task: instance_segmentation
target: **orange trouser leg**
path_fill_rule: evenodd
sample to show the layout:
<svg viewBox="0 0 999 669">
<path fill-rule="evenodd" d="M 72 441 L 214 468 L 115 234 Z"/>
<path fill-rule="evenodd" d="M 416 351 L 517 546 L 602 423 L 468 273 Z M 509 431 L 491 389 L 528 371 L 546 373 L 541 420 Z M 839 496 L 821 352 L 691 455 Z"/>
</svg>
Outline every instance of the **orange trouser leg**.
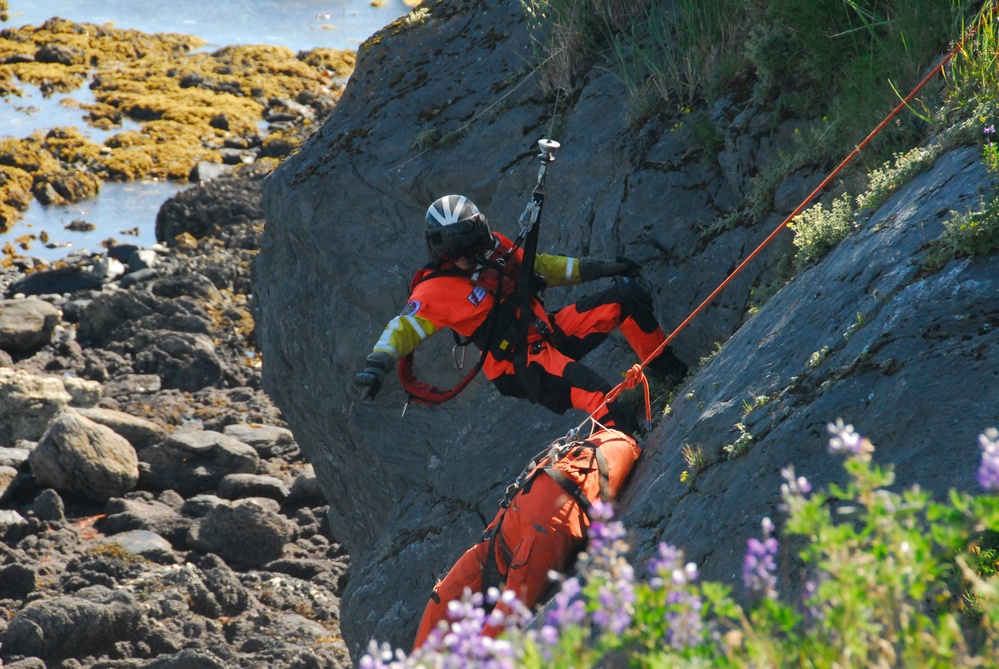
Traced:
<svg viewBox="0 0 999 669">
<path fill-rule="evenodd" d="M 548 474 L 541 474 L 533 482 L 528 492 L 519 494 L 510 506 L 502 525 L 502 539 L 513 552 L 508 571 L 505 590 L 513 591 L 519 601 L 531 609 L 552 586 L 548 573 L 553 570 L 563 572 L 566 568 L 569 557 L 582 541 L 581 518 L 578 506 Z M 503 630 L 487 626 L 483 633 L 494 636 Z M 500 603 L 496 609 L 509 615 L 509 608 Z"/>
<path fill-rule="evenodd" d="M 644 361 L 665 340 L 665 336 L 653 313 L 651 296 L 637 283 L 631 280 L 619 279 L 609 288 L 597 294 L 586 297 L 560 310 L 555 316 L 556 322 L 569 338 L 567 353 L 578 360 L 605 340 L 609 333 L 616 329 L 620 330 L 638 356 Z"/>
<path fill-rule="evenodd" d="M 431 632 L 437 627 L 440 622 L 448 620 L 448 603 L 453 600 L 459 600 L 466 589 L 476 592 L 481 591 L 484 559 L 488 548 L 488 542 L 480 542 L 465 552 L 448 573 L 436 586 L 424 612 L 414 643 L 414 650 L 422 646 Z"/>
</svg>

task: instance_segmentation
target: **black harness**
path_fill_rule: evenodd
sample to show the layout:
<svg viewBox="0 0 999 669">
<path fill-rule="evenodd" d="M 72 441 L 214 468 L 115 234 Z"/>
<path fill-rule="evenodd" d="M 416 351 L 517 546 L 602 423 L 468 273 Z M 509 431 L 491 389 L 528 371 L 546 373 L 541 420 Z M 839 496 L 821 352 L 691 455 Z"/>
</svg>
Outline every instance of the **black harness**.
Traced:
<svg viewBox="0 0 999 669">
<path fill-rule="evenodd" d="M 454 351 L 474 343 L 480 352 L 479 359 L 460 382 L 449 390 L 443 390 L 417 378 L 414 369 L 415 351 L 401 358 L 398 370 L 400 381 L 410 400 L 430 406 L 438 406 L 458 395 L 482 368 L 488 354 L 499 360 L 511 361 L 518 370 L 526 369 L 528 348 L 526 344 L 532 326 L 541 336 L 543 341 L 561 351 L 566 334 L 550 318 L 551 326 L 535 315 L 532 306 L 546 286 L 544 279 L 537 274 L 522 280 L 512 272 L 509 261 L 518 247 L 519 239 L 499 258 L 485 262 L 485 268 L 497 271 L 496 285 L 491 290 L 493 304 L 483 323 L 466 339 L 453 330 Z M 473 286 L 487 287 L 482 283 L 475 281 L 467 270 L 429 265 L 415 276 L 410 291 L 422 282 L 436 278 L 452 276 L 464 278 Z M 516 288 L 504 294 L 509 281 L 513 281 Z"/>
</svg>

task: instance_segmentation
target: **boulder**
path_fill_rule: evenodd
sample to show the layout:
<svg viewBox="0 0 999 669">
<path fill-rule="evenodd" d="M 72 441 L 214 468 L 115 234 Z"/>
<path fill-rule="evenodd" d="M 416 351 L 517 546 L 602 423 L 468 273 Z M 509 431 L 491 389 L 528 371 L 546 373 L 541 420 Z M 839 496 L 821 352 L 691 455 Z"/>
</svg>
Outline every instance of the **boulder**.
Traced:
<svg viewBox="0 0 999 669">
<path fill-rule="evenodd" d="M 246 499 L 235 502 L 231 506 L 223 505 L 216 507 L 205 516 L 197 530 L 192 532 L 191 543 L 205 551 L 215 553 L 230 565 L 258 568 L 282 556 L 285 545 L 293 536 L 293 528 L 289 520 L 277 512 L 277 506 L 270 500 Z"/>
<path fill-rule="evenodd" d="M 119 411 L 98 407 L 76 409 L 79 414 L 99 424 L 106 426 L 125 438 L 138 450 L 146 448 L 162 441 L 168 434 L 166 430 L 154 422 Z M 149 385 L 155 386 L 155 384 L 145 383 L 142 387 Z M 151 377 L 157 382 L 159 377 Z"/>
<path fill-rule="evenodd" d="M 4 465 L 0 465 L 0 499 L 4 499 L 8 494 L 8 492 L 12 492 L 16 487 L 15 482 L 19 474 L 18 470 L 12 467 Z"/>
<path fill-rule="evenodd" d="M 22 599 L 35 590 L 37 573 L 27 564 L 14 563 L 0 567 L 0 599 L 9 598 Z"/>
<path fill-rule="evenodd" d="M 227 505 L 229 502 L 213 494 L 199 494 L 185 500 L 181 510 L 183 514 L 196 518 L 201 518 L 205 516 L 216 507 L 222 505 Z"/>
<path fill-rule="evenodd" d="M 137 351 L 134 364 L 137 371 L 144 373 L 152 373 L 158 375 L 164 387 L 193 392 L 213 385 L 221 379 L 223 374 L 223 364 L 217 353 L 211 337 L 203 333 L 168 331 L 139 332 L 134 341 Z"/>
<path fill-rule="evenodd" d="M 66 520 L 65 509 L 65 504 L 63 500 L 56 490 L 50 489 L 46 489 L 37 495 L 31 505 L 31 509 L 35 517 L 41 520 L 58 523 Z"/>
<path fill-rule="evenodd" d="M 281 502 L 289 497 L 290 491 L 281 480 L 275 477 L 255 474 L 227 474 L 219 483 L 217 494 L 223 498 L 233 500 L 254 497 L 261 497 L 275 500 Z"/>
<path fill-rule="evenodd" d="M 313 466 L 309 464 L 305 468 L 294 480 L 290 492 L 289 498 L 292 502 L 303 504 L 321 505 L 327 503 L 317 477 Z"/>
<path fill-rule="evenodd" d="M 246 587 L 242 585 L 238 575 L 218 556 L 214 554 L 208 554 L 199 563 L 205 585 L 217 609 L 214 617 L 238 615 L 248 610 L 252 603 L 252 599 Z M 212 615 L 206 611 L 205 615 Z"/>
<path fill-rule="evenodd" d="M 12 282 L 6 291 L 8 295 L 22 294 L 31 296 L 74 293 L 80 291 L 98 289 L 107 281 L 106 268 L 95 269 L 92 265 L 83 263 L 69 266 L 43 270 L 21 277 Z"/>
<path fill-rule="evenodd" d="M 138 459 L 134 448 L 126 439 L 107 428 L 71 411 L 65 411 L 52 421 L 29 458 L 30 469 L 39 483 L 54 488 L 64 494 L 76 495 L 88 500 L 103 501 L 123 494 L 134 487 L 139 478 Z"/>
<path fill-rule="evenodd" d="M 61 311 L 47 301 L 35 298 L 16 300 L 0 300 L 0 349 L 12 353 L 24 353 L 34 351 L 51 341 L 53 333 L 61 318 Z"/>
<path fill-rule="evenodd" d="M 153 499 L 149 493 L 131 493 L 123 497 L 109 500 L 104 508 L 104 516 L 94 523 L 94 528 L 110 537 L 126 532 L 137 530 L 147 530 L 167 539 L 175 547 L 182 550 L 187 548 L 186 541 L 189 530 L 195 524 L 195 520 L 182 514 L 179 510 L 159 499 Z"/>
<path fill-rule="evenodd" d="M 223 433 L 239 440 L 253 447 L 262 458 L 269 458 L 286 456 L 298 452 L 298 448 L 291 430 L 276 426 L 239 423 L 225 426 Z"/>
<path fill-rule="evenodd" d="M 178 564 L 183 558 L 174 551 L 172 544 L 168 540 L 156 533 L 148 530 L 134 530 L 113 535 L 103 546 L 119 546 L 129 553 L 159 564 Z"/>
<path fill-rule="evenodd" d="M 26 519 L 17 511 L 0 509 L 0 537 L 9 542 L 15 543 L 23 537 L 27 530 L 28 524 Z"/>
<path fill-rule="evenodd" d="M 70 406 L 77 408 L 83 408 L 96 407 L 102 396 L 102 387 L 99 382 L 78 377 L 71 376 L 63 379 L 64 387 L 71 397 Z"/>
<path fill-rule="evenodd" d="M 140 451 L 139 457 L 147 467 L 149 485 L 158 490 L 172 489 L 184 496 L 213 491 L 225 475 L 236 473 L 255 473 L 259 464 L 259 457 L 253 448 L 233 438 L 218 432 L 207 430 L 187 430 L 173 433 L 160 443 Z"/>
<path fill-rule="evenodd" d="M 120 639 L 129 637 L 135 630 L 142 616 L 141 605 L 130 592 L 94 586 L 79 591 L 72 596 L 60 596 L 30 603 L 15 615 L 0 638 L 5 654 L 34 656 L 54 664 L 71 657 L 98 656 L 107 651 Z"/>
<path fill-rule="evenodd" d="M 234 225 L 262 219 L 261 198 L 259 182 L 230 177 L 223 172 L 232 169 L 217 165 L 204 188 L 185 190 L 166 201 L 161 207 L 156 217 L 155 232 L 157 240 L 164 243 L 172 242 L 179 235 L 186 233 L 197 239 L 204 237 L 220 225 Z"/>
<path fill-rule="evenodd" d="M 21 441 L 16 442 L 20 447 L 0 447 L 0 466 L 5 466 L 19 469 L 27 462 L 30 452 L 37 445 L 33 442 Z M 23 447 L 30 443 L 30 447 Z"/>
<path fill-rule="evenodd" d="M 144 669 L 225 669 L 229 666 L 225 660 L 214 655 L 206 650 L 192 648 L 188 648 L 177 652 L 161 656 L 144 665 Z"/>
<path fill-rule="evenodd" d="M 8 368 L 0 368 L 0 445 L 8 445 L 19 439 L 37 441 L 45 431 L 50 421 L 63 411 L 72 399 L 59 378 L 36 376 L 22 370 L 15 370 Z"/>
</svg>

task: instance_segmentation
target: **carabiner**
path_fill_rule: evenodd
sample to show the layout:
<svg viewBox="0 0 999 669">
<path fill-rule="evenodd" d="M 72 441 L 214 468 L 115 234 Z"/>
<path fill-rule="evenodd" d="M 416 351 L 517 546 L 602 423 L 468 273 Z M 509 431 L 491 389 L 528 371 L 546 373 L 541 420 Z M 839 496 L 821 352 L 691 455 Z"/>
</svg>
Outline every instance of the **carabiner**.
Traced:
<svg viewBox="0 0 999 669">
<path fill-rule="evenodd" d="M 463 370 L 466 354 L 466 345 L 455 344 L 452 348 L 452 353 L 456 370 L 460 371 Z M 461 350 L 460 359 L 457 350 L 460 346 Z"/>
</svg>

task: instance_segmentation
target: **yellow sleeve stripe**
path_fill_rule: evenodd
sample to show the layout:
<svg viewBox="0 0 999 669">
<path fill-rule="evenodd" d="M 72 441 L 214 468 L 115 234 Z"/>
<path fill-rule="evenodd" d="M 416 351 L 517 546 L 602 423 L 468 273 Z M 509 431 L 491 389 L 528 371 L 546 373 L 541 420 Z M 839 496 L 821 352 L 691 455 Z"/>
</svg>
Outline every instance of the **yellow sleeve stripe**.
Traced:
<svg viewBox="0 0 999 669">
<path fill-rule="evenodd" d="M 437 328 L 429 320 L 416 316 L 397 316 L 390 321 L 373 348 L 374 351 L 382 351 L 390 353 L 396 360 L 407 355 L 415 349 L 417 345 L 436 332 Z"/>
<path fill-rule="evenodd" d="M 556 256 L 545 254 L 538 254 L 535 267 L 537 272 L 547 279 L 549 286 L 575 285 L 579 283 L 579 261 L 575 258 L 564 256 Z"/>
</svg>

